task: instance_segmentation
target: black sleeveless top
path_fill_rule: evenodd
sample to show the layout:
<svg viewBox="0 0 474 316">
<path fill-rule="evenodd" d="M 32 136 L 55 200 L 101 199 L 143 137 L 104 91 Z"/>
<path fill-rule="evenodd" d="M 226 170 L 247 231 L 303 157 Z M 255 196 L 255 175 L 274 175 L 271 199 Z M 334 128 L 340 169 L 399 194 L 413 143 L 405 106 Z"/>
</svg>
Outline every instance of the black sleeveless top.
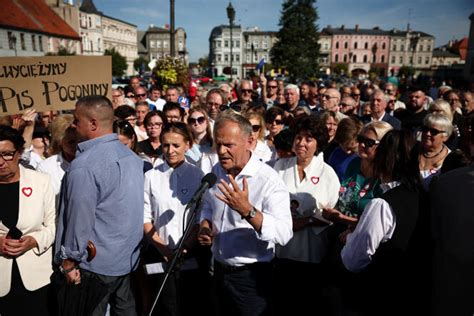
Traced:
<svg viewBox="0 0 474 316">
<path fill-rule="evenodd" d="M 0 212 L 0 221 L 6 226 L 10 229 L 16 227 L 18 219 L 19 213 L 19 181 L 17 182 L 4 184 L 0 184 L 0 199 L 1 203 Z"/>
</svg>

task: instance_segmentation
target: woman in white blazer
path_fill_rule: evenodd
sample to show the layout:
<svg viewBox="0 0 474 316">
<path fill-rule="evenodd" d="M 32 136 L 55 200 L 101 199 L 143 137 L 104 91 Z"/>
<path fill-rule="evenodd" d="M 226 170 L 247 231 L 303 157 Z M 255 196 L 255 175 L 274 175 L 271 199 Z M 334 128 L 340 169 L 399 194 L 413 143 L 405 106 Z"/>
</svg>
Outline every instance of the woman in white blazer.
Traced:
<svg viewBox="0 0 474 316">
<path fill-rule="evenodd" d="M 52 270 L 52 251 L 51 246 L 55 238 L 55 223 L 56 219 L 55 206 L 55 199 L 49 176 L 23 167 L 19 163 L 24 141 L 19 132 L 11 127 L 0 126 L 0 199 L 2 203 L 0 214 L 0 312 L 1 316 L 10 315 L 48 315 L 48 287 Z"/>
</svg>

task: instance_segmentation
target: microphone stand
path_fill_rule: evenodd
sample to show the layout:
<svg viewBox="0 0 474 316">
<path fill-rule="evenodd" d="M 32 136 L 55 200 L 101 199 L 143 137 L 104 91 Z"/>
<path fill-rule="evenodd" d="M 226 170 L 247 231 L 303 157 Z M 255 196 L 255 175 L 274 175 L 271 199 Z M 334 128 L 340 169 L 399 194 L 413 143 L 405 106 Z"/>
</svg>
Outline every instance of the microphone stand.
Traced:
<svg viewBox="0 0 474 316">
<path fill-rule="evenodd" d="M 169 265 L 163 281 L 158 292 L 151 309 L 148 315 L 151 316 L 156 305 L 167 281 L 170 275 L 177 266 L 179 271 L 179 267 L 177 264 L 178 260 L 181 260 L 181 256 L 183 255 L 184 247 L 184 242 L 189 234 L 194 223 L 194 219 L 196 215 L 198 209 L 201 203 L 202 195 L 194 202 L 191 199 L 191 201 L 186 208 L 184 212 L 190 211 L 190 217 L 186 225 L 183 235 L 178 244 L 176 252 L 170 264 Z"/>
</svg>

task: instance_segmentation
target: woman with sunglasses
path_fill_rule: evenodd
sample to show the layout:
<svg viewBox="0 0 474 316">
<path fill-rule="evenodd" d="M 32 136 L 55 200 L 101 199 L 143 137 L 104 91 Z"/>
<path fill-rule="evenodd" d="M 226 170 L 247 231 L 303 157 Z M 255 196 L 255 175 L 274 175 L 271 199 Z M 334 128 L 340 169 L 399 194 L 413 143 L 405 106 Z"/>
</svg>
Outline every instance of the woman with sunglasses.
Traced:
<svg viewBox="0 0 474 316">
<path fill-rule="evenodd" d="M 166 120 L 166 119 L 162 111 L 154 110 L 147 113 L 144 120 L 144 123 L 148 137 L 148 138 L 142 141 L 137 143 L 137 151 L 144 160 L 154 164 L 159 162 L 162 153 L 161 142 L 160 138 L 162 130 L 163 124 Z"/>
<path fill-rule="evenodd" d="M 448 140 L 453 130 L 453 126 L 450 120 L 446 116 L 439 114 L 429 114 L 424 118 L 423 122 L 420 146 L 418 147 L 419 151 L 419 167 L 423 186 L 425 190 L 428 190 L 430 182 L 434 175 L 438 174 L 440 171 L 445 158 L 451 151 L 444 143 Z"/>
<path fill-rule="evenodd" d="M 285 126 L 283 118 L 284 118 L 284 113 L 283 109 L 278 106 L 274 106 L 267 110 L 264 117 L 265 119 L 266 129 L 269 133 L 265 136 L 266 144 L 272 149 L 274 148 L 273 143 L 274 138 Z"/>
<path fill-rule="evenodd" d="M 156 271 L 148 276 L 148 283 L 151 288 L 151 297 L 155 296 L 165 276 L 167 266 L 171 261 L 191 215 L 186 207 L 201 184 L 203 173 L 199 168 L 186 161 L 185 154 L 193 144 L 192 134 L 188 125 L 181 122 L 174 122 L 165 125 L 160 137 L 164 160 L 154 166 L 154 168 L 145 174 L 145 185 L 144 232 L 148 239 L 152 248 L 149 252 L 157 251 L 155 264 Z M 185 260 L 179 272 L 173 272 L 167 282 L 153 315 L 190 315 L 192 309 L 199 304 L 200 294 L 205 294 L 206 290 L 198 289 L 204 283 L 200 279 L 195 258 L 190 258 Z M 191 251 L 192 241 L 196 239 L 193 229 L 185 242 L 187 249 Z M 148 313 L 150 306 L 146 306 L 144 310 Z"/>
<path fill-rule="evenodd" d="M 393 128 L 389 123 L 382 121 L 375 121 L 364 126 L 357 137 L 358 145 L 358 154 L 359 158 L 354 159 L 348 167 L 346 174 L 346 178 L 342 181 L 337 205 L 335 209 L 327 208 L 323 210 L 323 216 L 327 219 L 339 224 L 337 229 L 333 229 L 334 234 L 337 234 L 349 227 L 354 228 L 367 203 L 375 197 L 381 194 L 379 186 L 379 180 L 373 177 L 373 172 L 375 155 L 380 141 L 386 133 Z"/>
<path fill-rule="evenodd" d="M 194 138 L 194 143 L 190 149 L 185 155 L 190 158 L 197 163 L 201 160 L 203 154 L 211 152 L 213 143 L 213 139 L 212 135 L 211 126 L 207 112 L 204 107 L 197 106 L 190 109 L 187 121 Z"/>
<path fill-rule="evenodd" d="M 265 144 L 264 139 L 265 131 L 265 122 L 263 117 L 261 114 L 254 112 L 247 112 L 244 116 L 249 120 L 252 126 L 252 142 L 250 145 L 252 153 L 256 155 L 261 161 L 266 162 L 270 161 L 272 157 L 272 152 L 269 147 Z"/>
</svg>

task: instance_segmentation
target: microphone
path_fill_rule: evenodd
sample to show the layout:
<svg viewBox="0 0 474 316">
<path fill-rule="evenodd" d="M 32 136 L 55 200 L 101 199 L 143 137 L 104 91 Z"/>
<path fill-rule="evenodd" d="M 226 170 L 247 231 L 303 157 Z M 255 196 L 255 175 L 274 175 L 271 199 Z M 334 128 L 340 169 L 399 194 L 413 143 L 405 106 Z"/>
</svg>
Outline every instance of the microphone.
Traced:
<svg viewBox="0 0 474 316">
<path fill-rule="evenodd" d="M 213 173 L 208 173 L 202 178 L 200 187 L 198 189 L 194 194 L 189 203 L 189 205 L 192 205 L 198 202 L 202 197 L 206 190 L 212 187 L 213 187 L 217 180 L 217 176 Z"/>
</svg>

